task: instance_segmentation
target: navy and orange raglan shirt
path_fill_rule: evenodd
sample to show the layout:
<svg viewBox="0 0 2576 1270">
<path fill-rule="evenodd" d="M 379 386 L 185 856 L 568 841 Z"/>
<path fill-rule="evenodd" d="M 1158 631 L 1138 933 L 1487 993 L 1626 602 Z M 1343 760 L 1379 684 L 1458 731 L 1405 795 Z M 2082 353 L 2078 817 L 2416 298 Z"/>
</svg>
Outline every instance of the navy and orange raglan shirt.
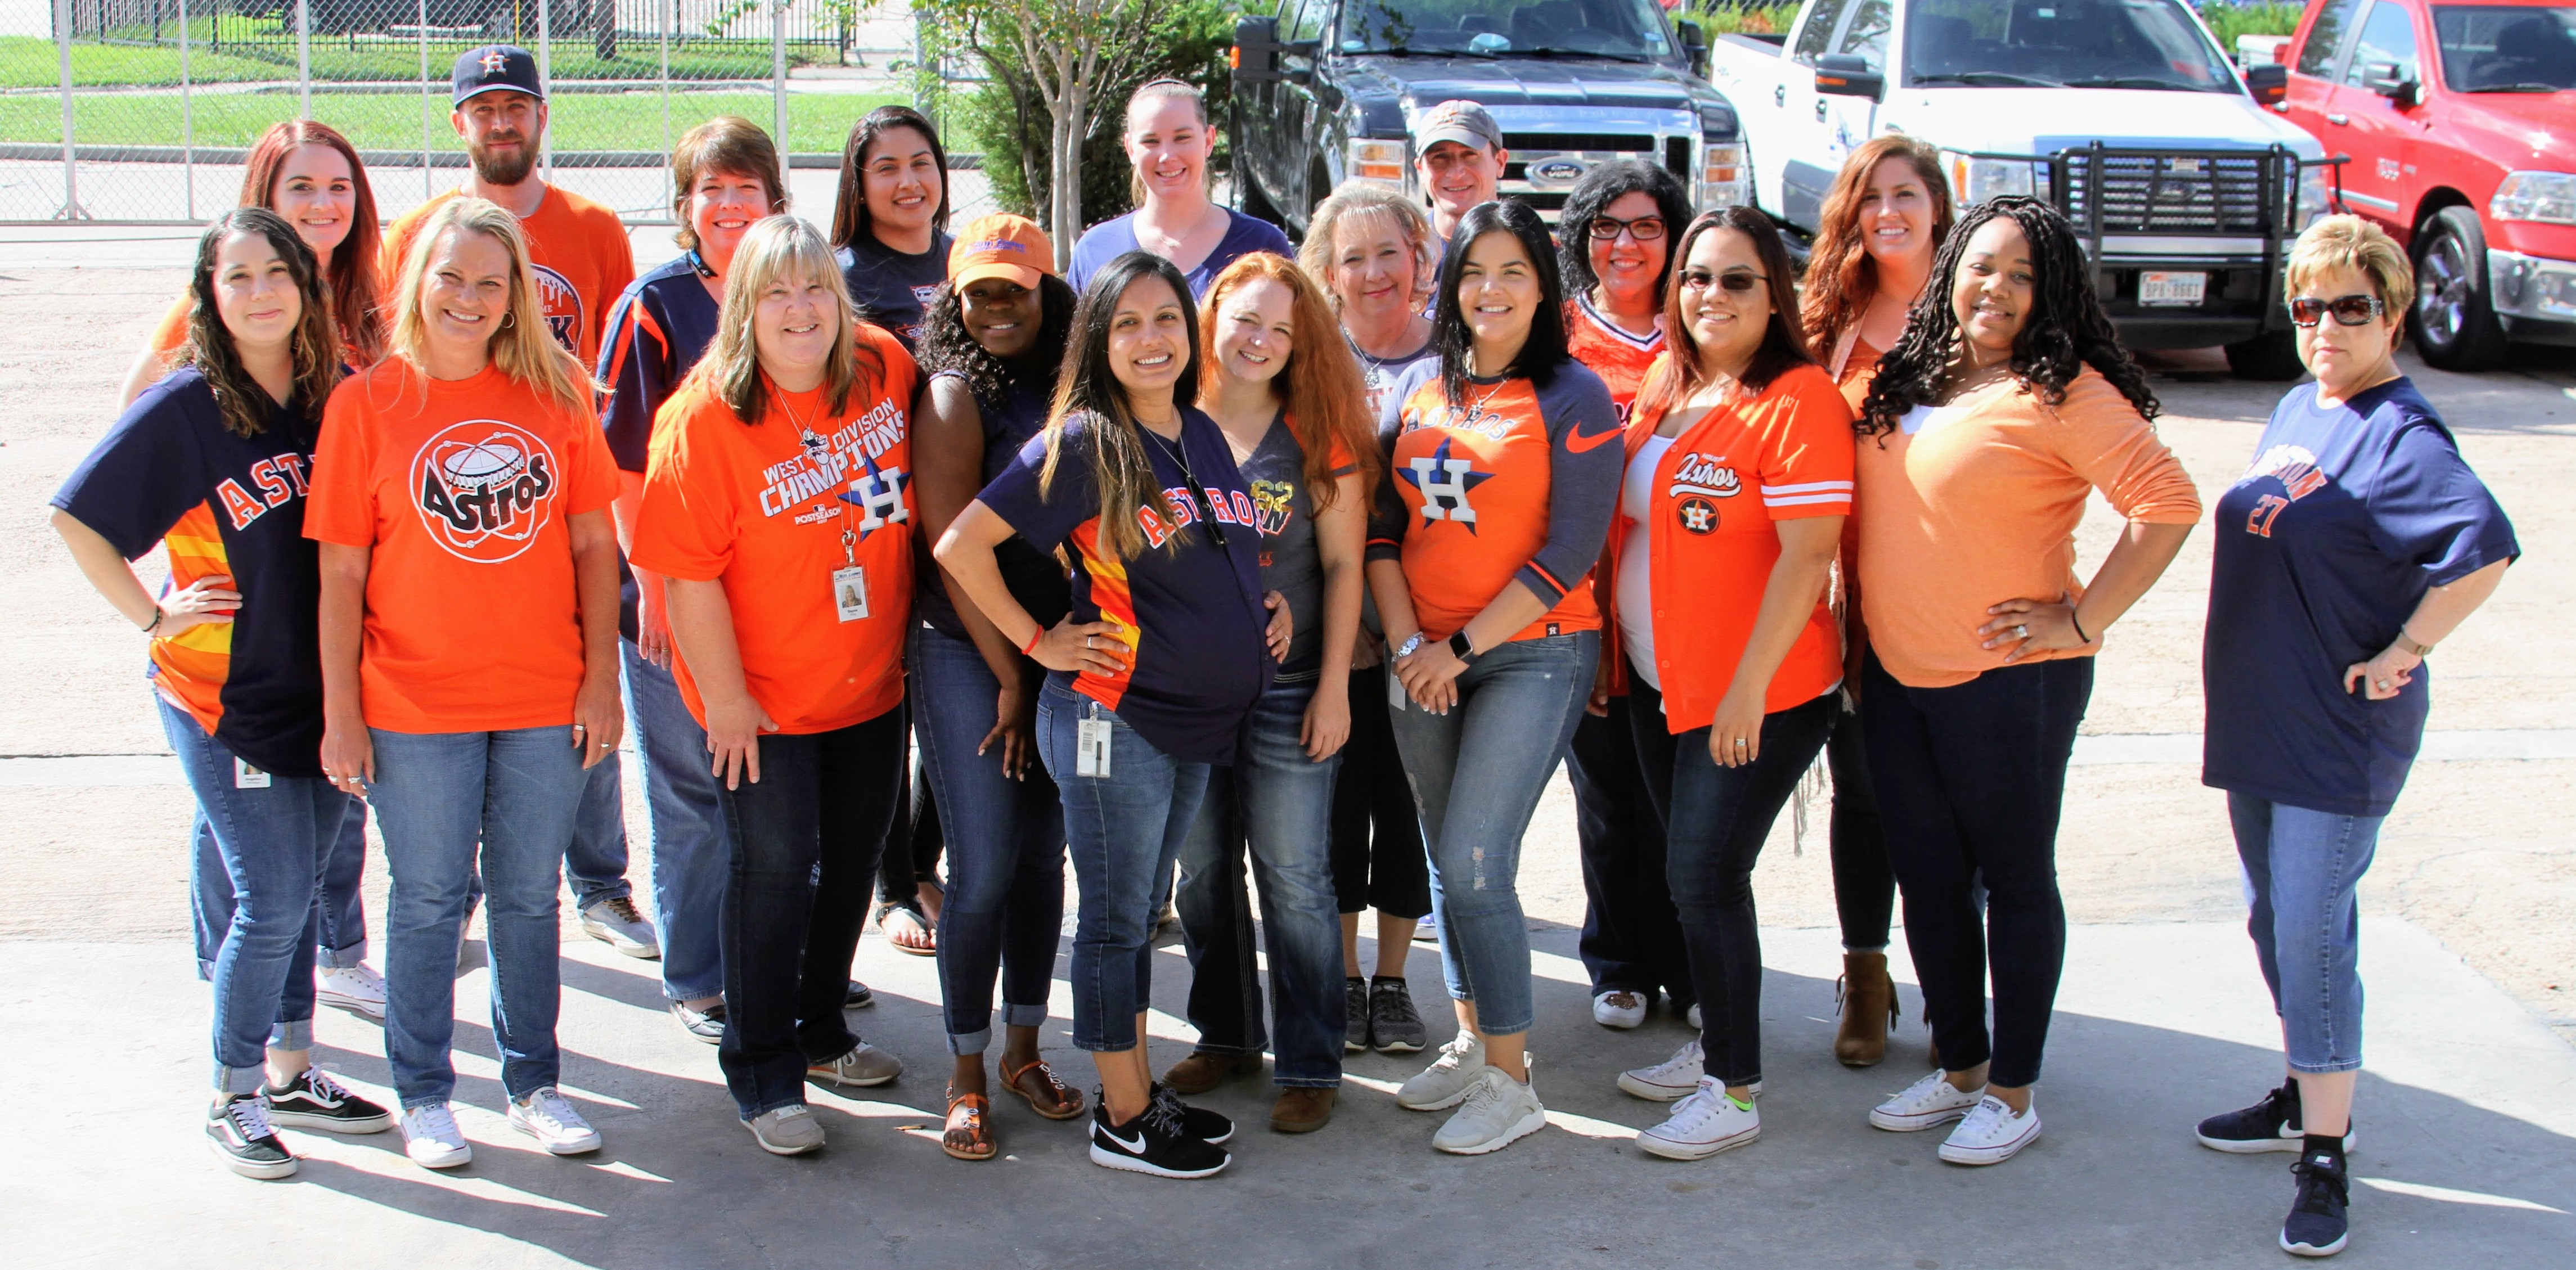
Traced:
<svg viewBox="0 0 2576 1270">
<path fill-rule="evenodd" d="M 721 306 L 706 290 L 696 270 L 697 253 L 691 250 L 637 278 L 620 294 L 608 317 L 594 378 L 606 388 L 597 405 L 612 459 L 620 471 L 645 474 L 654 417 L 715 337 Z M 638 587 L 621 559 L 620 633 L 629 641 L 638 638 Z"/>
<path fill-rule="evenodd" d="M 1118 676 L 1050 671 L 1050 681 L 1106 706 L 1156 749 L 1175 761 L 1230 765 L 1241 725 L 1270 680 L 1273 664 L 1266 647 L 1257 509 L 1220 430 L 1202 411 L 1183 407 L 1181 446 L 1208 497 L 1216 525 L 1203 524 L 1170 441 L 1149 434 L 1144 438 L 1166 506 L 1137 511 L 1147 546 L 1133 558 L 1120 560 L 1104 550 L 1091 454 L 1093 418 L 1078 415 L 1066 421 L 1053 481 L 1041 492 L 1039 477 L 1048 456 L 1045 434 L 1030 440 L 977 498 L 1041 552 L 1066 546 L 1074 555 L 1072 621 L 1110 623 L 1133 652 L 1130 668 Z M 1210 528 L 1223 532 L 1222 548 Z"/>
<path fill-rule="evenodd" d="M 1597 630 L 1602 620 L 1590 586 L 1582 585 L 1599 557 L 1618 497 L 1624 462 L 1619 413 L 1601 377 L 1576 362 L 1562 363 L 1544 388 L 1526 378 L 1468 379 L 1463 404 L 1452 407 L 1443 392 L 1437 360 L 1415 366 L 1397 386 L 1379 428 L 1389 468 L 1371 517 L 1367 558 L 1400 560 L 1424 638 L 1445 641 L 1490 604 L 1507 583 L 1517 580 L 1552 607 L 1511 639 L 1522 640 Z"/>
<path fill-rule="evenodd" d="M 317 429 L 293 403 L 270 411 L 265 430 L 245 439 L 226 428 L 211 388 L 194 367 L 181 367 L 139 396 L 50 502 L 102 536 L 130 561 L 167 541 L 170 580 L 164 594 L 210 576 L 230 576 L 243 601 L 232 622 L 200 624 L 149 644 L 150 674 L 156 688 L 234 754 L 254 767 L 289 778 L 318 778 L 323 699 L 318 647 L 318 550 L 302 531 Z"/>
</svg>

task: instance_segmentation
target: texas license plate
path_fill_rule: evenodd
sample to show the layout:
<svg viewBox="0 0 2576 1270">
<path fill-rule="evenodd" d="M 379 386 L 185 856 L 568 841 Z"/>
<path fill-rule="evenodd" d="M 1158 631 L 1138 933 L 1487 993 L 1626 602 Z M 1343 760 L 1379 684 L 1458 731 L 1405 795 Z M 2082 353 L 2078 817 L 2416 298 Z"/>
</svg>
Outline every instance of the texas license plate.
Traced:
<svg viewBox="0 0 2576 1270">
<path fill-rule="evenodd" d="M 2203 303 L 2207 278 L 2206 272 L 2143 271 L 2140 276 L 2138 298 L 2142 306 L 2195 306 Z"/>
</svg>

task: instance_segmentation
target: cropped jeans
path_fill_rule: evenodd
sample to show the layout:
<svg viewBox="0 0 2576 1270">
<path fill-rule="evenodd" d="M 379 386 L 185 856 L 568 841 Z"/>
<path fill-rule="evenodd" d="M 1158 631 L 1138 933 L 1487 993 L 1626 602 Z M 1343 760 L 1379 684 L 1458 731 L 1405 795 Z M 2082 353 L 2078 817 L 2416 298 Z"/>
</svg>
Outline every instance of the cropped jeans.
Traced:
<svg viewBox="0 0 2576 1270">
<path fill-rule="evenodd" d="M 634 641 L 621 639 L 627 707 L 642 763 L 653 853 L 652 888 L 660 939 L 663 995 L 674 1002 L 720 996 L 725 986 L 720 922 L 732 852 L 720 798 L 720 783 L 712 774 L 705 732 L 687 708 L 670 669 L 647 662 Z"/>
<path fill-rule="evenodd" d="M 1343 770 L 1334 783 L 1331 859 L 1338 908 L 1345 916 L 1373 908 L 1382 915 L 1417 920 L 1431 912 L 1427 859 L 1416 808 L 1392 733 L 1388 693 L 1389 670 L 1382 665 L 1349 672 L 1350 738 L 1339 755 Z"/>
<path fill-rule="evenodd" d="M 1459 701 L 1445 714 L 1434 714 L 1409 701 L 1391 720 L 1426 832 L 1445 976 L 1452 999 L 1474 1002 L 1479 1031 L 1493 1036 L 1526 1032 L 1534 1020 L 1528 932 L 1515 881 L 1521 841 L 1551 772 L 1562 758 L 1591 691 L 1599 650 L 1597 631 L 1505 642 L 1480 656 L 1458 678 Z"/>
<path fill-rule="evenodd" d="M 1141 1044 L 1135 1018 L 1151 1001 L 1152 939 L 1158 908 L 1210 782 L 1211 764 L 1175 760 L 1149 743 L 1112 711 L 1050 679 L 1040 694 L 1037 715 L 1040 755 L 1061 793 L 1068 852 L 1077 878 L 1077 920 L 1069 970 L 1074 1046 L 1090 1052 L 1125 1052 Z M 1105 721 L 1110 733 L 1110 775 L 1103 777 L 1076 775 L 1079 721 L 1093 718 Z"/>
<path fill-rule="evenodd" d="M 1338 1087 L 1346 1026 L 1338 902 L 1329 865 L 1333 790 L 1342 757 L 1339 751 L 1316 763 L 1306 753 L 1299 734 L 1318 681 L 1311 677 L 1273 684 L 1256 702 L 1239 743 L 1234 767 L 1216 770 L 1189 839 L 1179 855 L 1178 909 L 1194 973 L 1188 1012 L 1203 1051 L 1258 1054 L 1266 1043 L 1245 878 L 1246 847 L 1261 903 L 1261 936 L 1269 954 L 1270 1008 L 1276 1031 L 1274 1081 L 1281 1087 Z"/>
<path fill-rule="evenodd" d="M 2371 863 L 2384 817 L 2351 816 L 2302 808 L 2230 790 L 2227 806 L 2246 882 L 2249 905 L 2248 930 L 2282 1024 L 2288 1065 L 2301 1074 L 2353 1072 L 2362 1066 L 2363 988 L 2358 973 L 2357 885 Z"/>
<path fill-rule="evenodd" d="M 1037 1027 L 1045 1022 L 1062 922 L 1065 857 L 1064 809 L 1057 786 L 1042 765 L 1034 765 L 1018 780 L 1004 774 L 1002 747 L 976 753 L 991 729 L 1000 685 L 974 643 L 919 623 L 910 639 L 913 712 L 923 783 L 942 825 L 948 875 L 937 940 L 937 959 L 948 1047 L 954 1055 L 984 1054 L 991 1042 L 995 977 L 1001 977 L 1002 1022 L 1007 1026 Z"/>
</svg>

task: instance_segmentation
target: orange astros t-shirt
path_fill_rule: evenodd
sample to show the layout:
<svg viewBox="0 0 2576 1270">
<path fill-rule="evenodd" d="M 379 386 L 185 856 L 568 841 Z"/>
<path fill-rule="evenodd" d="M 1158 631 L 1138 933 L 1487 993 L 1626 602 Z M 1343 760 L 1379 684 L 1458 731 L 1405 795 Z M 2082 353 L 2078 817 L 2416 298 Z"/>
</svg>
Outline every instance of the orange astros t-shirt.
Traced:
<svg viewBox="0 0 2576 1270">
<path fill-rule="evenodd" d="M 401 357 L 390 357 L 368 372 L 345 379 L 330 399 L 317 449 L 304 533 L 321 542 L 373 549 L 366 591 L 361 670 L 364 716 L 369 726 L 403 733 L 457 733 L 569 725 L 585 669 L 569 518 L 607 508 L 616 495 L 616 480 L 594 412 L 587 404 L 569 409 L 491 367 L 463 381 L 432 380 Z"/>
<path fill-rule="evenodd" d="M 545 317 L 556 339 L 575 354 L 585 369 L 597 366 L 608 309 L 634 278 L 633 250 L 623 225 L 615 210 L 550 184 L 537 212 L 520 221 L 529 248 Z M 395 285 L 421 225 L 436 208 L 462 195 L 461 189 L 439 194 L 394 221 L 386 228 L 380 266 L 389 287 Z"/>
<path fill-rule="evenodd" d="M 918 372 L 893 336 L 867 325 L 860 334 L 886 367 L 834 416 L 823 391 L 772 394 L 764 420 L 749 426 L 701 383 L 691 380 L 657 412 L 631 555 L 634 566 L 675 578 L 722 582 L 732 614 L 747 689 L 784 734 L 813 734 L 845 728 L 884 714 L 903 699 L 902 651 L 911 613 L 914 567 L 908 408 Z M 674 665 L 688 710 L 704 725 L 705 701 L 683 658 Z"/>
</svg>

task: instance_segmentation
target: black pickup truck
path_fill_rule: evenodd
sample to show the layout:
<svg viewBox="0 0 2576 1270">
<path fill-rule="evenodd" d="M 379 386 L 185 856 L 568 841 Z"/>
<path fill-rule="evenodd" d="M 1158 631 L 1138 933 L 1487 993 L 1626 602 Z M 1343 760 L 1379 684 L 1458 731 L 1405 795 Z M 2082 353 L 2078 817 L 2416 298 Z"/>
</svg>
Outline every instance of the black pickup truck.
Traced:
<svg viewBox="0 0 2576 1270">
<path fill-rule="evenodd" d="M 1252 16 L 1239 20 L 1229 129 L 1237 204 L 1301 234 L 1312 210 L 1341 180 L 1358 177 L 1390 181 L 1418 194 L 1409 135 L 1413 121 L 1442 101 L 1461 98 L 1484 104 L 1504 131 L 1508 158 L 1500 190 L 1554 218 L 1572 186 L 1595 164 L 1625 157 L 1660 163 L 1683 179 L 1702 208 L 1746 202 L 1748 177 L 1736 111 L 1698 72 L 1707 57 L 1696 30 L 1677 32 L 1655 0 L 1248 0 Z"/>
</svg>

